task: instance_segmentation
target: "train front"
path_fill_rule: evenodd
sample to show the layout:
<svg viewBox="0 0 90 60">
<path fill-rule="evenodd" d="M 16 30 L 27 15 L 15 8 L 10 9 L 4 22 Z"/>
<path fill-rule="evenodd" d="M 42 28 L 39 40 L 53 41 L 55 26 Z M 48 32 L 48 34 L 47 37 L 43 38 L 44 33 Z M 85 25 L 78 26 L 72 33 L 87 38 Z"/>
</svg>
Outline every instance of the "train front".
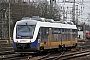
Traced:
<svg viewBox="0 0 90 60">
<path fill-rule="evenodd" d="M 33 37 L 36 25 L 36 22 L 34 21 L 18 21 L 15 26 L 14 28 L 13 35 L 13 43 L 14 51 L 18 53 L 18 52 L 22 52 L 20 53 L 25 52 L 30 52 L 38 50 L 37 49 L 36 45 L 37 47 L 37 43 L 35 40 L 33 43 Z"/>
</svg>

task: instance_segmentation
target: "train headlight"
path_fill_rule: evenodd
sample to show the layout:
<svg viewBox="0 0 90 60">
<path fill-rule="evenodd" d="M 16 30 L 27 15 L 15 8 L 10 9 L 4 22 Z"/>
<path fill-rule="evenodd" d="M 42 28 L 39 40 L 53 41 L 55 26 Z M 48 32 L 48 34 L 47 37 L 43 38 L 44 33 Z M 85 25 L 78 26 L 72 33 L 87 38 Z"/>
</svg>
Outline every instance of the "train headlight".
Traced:
<svg viewBox="0 0 90 60">
<path fill-rule="evenodd" d="M 31 40 L 30 41 L 31 43 Z"/>
<path fill-rule="evenodd" d="M 18 40 L 15 41 L 18 42 Z"/>
<path fill-rule="evenodd" d="M 18 39 L 16 42 L 18 43 Z"/>
</svg>

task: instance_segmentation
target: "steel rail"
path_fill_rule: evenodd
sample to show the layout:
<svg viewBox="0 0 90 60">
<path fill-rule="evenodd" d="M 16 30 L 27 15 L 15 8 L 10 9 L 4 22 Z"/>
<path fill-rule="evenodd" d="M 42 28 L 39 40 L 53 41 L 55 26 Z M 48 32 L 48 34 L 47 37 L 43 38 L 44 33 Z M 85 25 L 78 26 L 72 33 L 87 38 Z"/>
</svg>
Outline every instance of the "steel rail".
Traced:
<svg viewBox="0 0 90 60">
<path fill-rule="evenodd" d="M 54 56 L 48 57 L 41 59 L 38 60 L 60 60 L 58 59 L 62 60 L 65 60 L 77 57 L 88 55 L 90 54 L 90 51 L 88 50 L 84 50 L 86 51 L 76 52 L 67 54 Z"/>
</svg>

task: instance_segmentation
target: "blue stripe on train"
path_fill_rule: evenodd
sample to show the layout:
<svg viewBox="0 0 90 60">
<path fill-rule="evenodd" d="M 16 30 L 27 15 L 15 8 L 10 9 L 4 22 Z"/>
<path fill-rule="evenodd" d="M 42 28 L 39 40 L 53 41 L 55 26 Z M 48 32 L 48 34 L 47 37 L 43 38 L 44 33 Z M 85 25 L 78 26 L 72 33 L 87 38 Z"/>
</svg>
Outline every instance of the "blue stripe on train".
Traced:
<svg viewBox="0 0 90 60">
<path fill-rule="evenodd" d="M 13 41 L 13 46 L 16 47 L 16 42 Z"/>
<path fill-rule="evenodd" d="M 32 42 L 30 46 L 33 47 L 37 47 L 38 45 L 38 39 L 36 39 L 33 43 Z"/>
<path fill-rule="evenodd" d="M 38 39 L 37 39 L 32 43 L 29 45 L 32 47 L 37 47 L 38 45 Z M 13 40 L 13 46 L 16 47 L 17 42 L 14 42 Z"/>
</svg>

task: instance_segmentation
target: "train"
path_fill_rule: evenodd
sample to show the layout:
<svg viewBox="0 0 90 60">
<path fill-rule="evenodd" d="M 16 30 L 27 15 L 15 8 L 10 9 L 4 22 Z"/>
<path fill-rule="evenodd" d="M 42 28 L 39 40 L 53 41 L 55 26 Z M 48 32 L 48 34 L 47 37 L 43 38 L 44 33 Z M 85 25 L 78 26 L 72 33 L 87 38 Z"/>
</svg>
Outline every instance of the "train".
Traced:
<svg viewBox="0 0 90 60">
<path fill-rule="evenodd" d="M 37 17 L 36 19 L 30 18 L 24 18 L 26 19 L 21 19 L 21 20 L 16 22 L 13 32 L 13 45 L 15 53 L 23 53 L 36 52 L 40 52 L 46 50 L 53 49 L 57 49 L 61 51 L 63 48 L 75 48 L 77 45 L 77 38 L 78 34 L 77 33 L 77 29 L 76 25 L 72 24 L 64 23 L 59 22 L 61 23 L 54 22 L 56 21 L 50 22 L 51 21 L 44 21 L 48 19 L 43 19 L 43 21 L 40 17 L 39 20 Z"/>
<path fill-rule="evenodd" d="M 86 32 L 86 38 L 89 39 L 90 39 L 90 31 Z"/>
</svg>

